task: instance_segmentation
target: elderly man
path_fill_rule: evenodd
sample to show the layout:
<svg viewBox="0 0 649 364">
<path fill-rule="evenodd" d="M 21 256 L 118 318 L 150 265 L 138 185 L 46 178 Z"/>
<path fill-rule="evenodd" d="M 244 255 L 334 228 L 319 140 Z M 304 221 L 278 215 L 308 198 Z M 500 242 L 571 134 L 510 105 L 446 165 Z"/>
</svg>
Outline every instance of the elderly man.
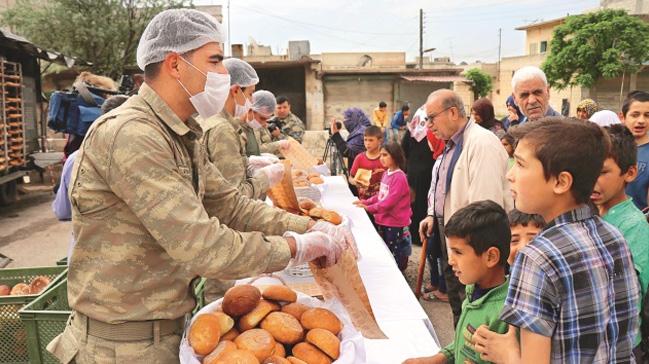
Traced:
<svg viewBox="0 0 649 364">
<path fill-rule="evenodd" d="M 448 264 L 448 257 L 444 235 L 444 225 L 456 211 L 473 202 L 484 200 L 491 200 L 502 206 L 508 211 L 514 206 L 506 177 L 508 157 L 498 138 L 490 131 L 467 119 L 465 108 L 461 98 L 451 90 L 441 89 L 430 94 L 425 105 L 428 125 L 437 137 L 446 141 L 446 147 L 434 171 L 433 183 L 429 192 L 429 205 L 428 216 L 421 222 L 419 231 L 422 241 L 432 234 L 433 228 L 437 227 L 442 249 L 442 262 L 449 300 L 454 316 L 454 324 L 459 319 L 464 292 L 462 286 Z"/>
<path fill-rule="evenodd" d="M 230 85 L 228 97 L 221 113 L 201 122 L 205 133 L 202 140 L 208 154 L 209 159 L 219 170 L 225 179 L 238 189 L 244 196 L 254 199 L 264 198 L 269 187 L 280 181 L 283 175 L 283 166 L 279 164 L 269 165 L 254 171 L 249 168 L 249 158 L 245 152 L 251 135 L 244 130 L 244 126 L 255 121 L 246 121 L 252 104 L 250 100 L 256 85 L 259 81 L 257 74 L 251 65 L 241 59 L 231 58 L 222 62 L 230 75 Z"/>
<path fill-rule="evenodd" d="M 550 90 L 545 73 L 537 67 L 531 66 L 526 66 L 516 71 L 512 79 L 512 86 L 514 99 L 524 116 L 523 120 L 519 121 L 519 125 L 529 121 L 537 120 L 545 116 L 562 116 L 549 105 Z"/>
<path fill-rule="evenodd" d="M 174 9 L 161 12 L 153 18 L 144 31 L 137 49 L 137 64 L 145 72 L 145 82 L 137 93 L 120 107 L 99 118 L 88 131 L 73 168 L 70 192 L 73 228 L 77 243 L 73 250 L 68 279 L 68 299 L 73 312 L 66 329 L 47 346 L 62 363 L 178 363 L 179 346 L 186 316 L 196 304 L 189 288 L 197 275 L 215 279 L 234 279 L 285 269 L 289 263 L 299 264 L 324 256 L 327 264 L 334 264 L 345 247 L 346 231 L 272 208 L 262 202 L 248 199 L 227 183 L 207 158 L 199 142 L 203 130 L 192 116 L 196 112 L 206 119 L 220 112 L 228 95 L 231 80 L 223 64 L 223 30 L 214 17 L 202 12 L 188 9 Z"/>
</svg>

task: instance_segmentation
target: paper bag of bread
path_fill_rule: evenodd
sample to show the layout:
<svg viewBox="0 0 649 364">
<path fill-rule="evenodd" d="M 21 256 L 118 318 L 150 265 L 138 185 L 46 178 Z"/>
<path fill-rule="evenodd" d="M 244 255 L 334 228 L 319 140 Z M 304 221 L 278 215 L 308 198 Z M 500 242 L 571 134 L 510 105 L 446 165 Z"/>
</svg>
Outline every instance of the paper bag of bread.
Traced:
<svg viewBox="0 0 649 364">
<path fill-rule="evenodd" d="M 287 160 L 281 161 L 284 165 L 284 174 L 283 179 L 268 190 L 267 194 L 273 203 L 273 205 L 284 210 L 298 215 L 301 212 L 295 192 L 293 184 L 293 174 L 291 169 L 292 165 L 291 161 Z"/>
<path fill-rule="evenodd" d="M 280 151 L 286 159 L 291 161 L 294 167 L 304 170 L 308 170 L 313 167 L 318 165 L 318 159 L 314 157 L 298 142 L 294 139 L 288 136 L 288 140 L 291 146 L 287 149 L 281 149 Z"/>
<path fill-rule="evenodd" d="M 336 264 L 330 267 L 322 268 L 313 263 L 309 264 L 314 277 L 321 289 L 326 300 L 335 300 L 341 302 L 347 311 L 354 325 L 362 334 L 365 338 L 372 339 L 386 339 L 387 337 L 382 331 L 377 323 L 372 310 L 366 290 L 359 272 L 356 260 L 352 251 L 348 249 L 343 254 L 340 261 Z"/>
<path fill-rule="evenodd" d="M 364 342 L 361 335 L 353 326 L 343 307 L 339 303 L 329 302 L 325 303 L 295 291 L 283 285 L 268 285 L 261 289 L 251 284 L 237 285 L 227 291 L 223 298 L 207 305 L 197 313 L 186 327 L 180 346 L 180 362 L 184 364 L 257 363 L 292 363 L 296 362 L 349 364 L 365 362 Z"/>
<path fill-rule="evenodd" d="M 357 171 L 356 175 L 354 177 L 354 181 L 359 185 L 363 187 L 369 187 L 371 178 L 372 176 L 372 171 L 367 169 L 359 168 Z"/>
</svg>

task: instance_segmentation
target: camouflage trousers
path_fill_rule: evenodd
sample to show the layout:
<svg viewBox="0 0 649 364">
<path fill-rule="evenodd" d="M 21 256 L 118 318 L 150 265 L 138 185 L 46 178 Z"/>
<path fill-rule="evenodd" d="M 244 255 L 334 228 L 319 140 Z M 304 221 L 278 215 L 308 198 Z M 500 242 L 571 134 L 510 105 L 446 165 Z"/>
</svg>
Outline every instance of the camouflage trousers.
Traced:
<svg viewBox="0 0 649 364">
<path fill-rule="evenodd" d="M 75 320 L 73 316 L 67 325 L 63 333 L 58 336 L 48 344 L 47 348 L 62 364 L 75 363 L 81 364 L 94 363 L 100 364 L 127 363 L 150 363 L 163 364 L 179 362 L 179 349 L 182 333 L 178 333 L 162 336 L 147 340 L 135 341 L 116 341 L 100 338 L 87 334 L 85 322 L 79 319 Z"/>
</svg>

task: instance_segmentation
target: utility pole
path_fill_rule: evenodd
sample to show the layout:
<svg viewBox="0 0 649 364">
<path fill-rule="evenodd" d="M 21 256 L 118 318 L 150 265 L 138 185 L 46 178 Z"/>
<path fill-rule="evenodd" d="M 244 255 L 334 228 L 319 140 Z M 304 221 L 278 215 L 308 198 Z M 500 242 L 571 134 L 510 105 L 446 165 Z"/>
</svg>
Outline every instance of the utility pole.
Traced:
<svg viewBox="0 0 649 364">
<path fill-rule="evenodd" d="M 419 69 L 423 69 L 423 9 L 420 9 L 419 14 Z"/>
<path fill-rule="evenodd" d="M 501 59 L 501 52 L 502 30 L 500 27 L 498 33 L 499 40 L 498 45 L 499 43 L 498 50 L 498 54 L 497 73 L 497 80 L 500 81 L 500 77 Z"/>
<path fill-rule="evenodd" d="M 231 8 L 230 4 L 230 0 L 228 0 L 227 4 L 228 10 L 227 8 L 228 24 L 228 49 L 225 53 L 230 56 L 232 56 L 231 39 L 231 25 L 230 8 Z"/>
</svg>

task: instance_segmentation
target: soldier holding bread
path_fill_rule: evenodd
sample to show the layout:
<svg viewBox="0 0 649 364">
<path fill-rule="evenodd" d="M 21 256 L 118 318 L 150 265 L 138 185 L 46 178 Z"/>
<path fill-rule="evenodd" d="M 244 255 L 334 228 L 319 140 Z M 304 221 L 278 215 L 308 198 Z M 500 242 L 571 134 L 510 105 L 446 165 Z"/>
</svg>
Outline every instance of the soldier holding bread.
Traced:
<svg viewBox="0 0 649 364">
<path fill-rule="evenodd" d="M 137 64 L 145 72 L 145 81 L 137 93 L 120 107 L 100 117 L 88 131 L 74 166 L 70 186 L 73 230 L 77 243 L 72 253 L 68 277 L 68 300 L 73 312 L 66 329 L 47 346 L 62 363 L 177 363 L 180 342 L 186 316 L 196 305 L 190 289 L 192 280 L 199 276 L 216 279 L 235 279 L 284 269 L 288 264 L 301 264 L 318 258 L 325 265 L 334 264 L 353 239 L 347 230 L 329 224 L 290 214 L 244 197 L 224 179 L 218 169 L 208 161 L 204 148 L 198 143 L 203 131 L 192 115 L 198 113 L 204 120 L 222 111 L 231 80 L 223 65 L 222 26 L 211 15 L 191 9 L 173 9 L 159 13 L 146 27 L 137 49 Z"/>
</svg>

